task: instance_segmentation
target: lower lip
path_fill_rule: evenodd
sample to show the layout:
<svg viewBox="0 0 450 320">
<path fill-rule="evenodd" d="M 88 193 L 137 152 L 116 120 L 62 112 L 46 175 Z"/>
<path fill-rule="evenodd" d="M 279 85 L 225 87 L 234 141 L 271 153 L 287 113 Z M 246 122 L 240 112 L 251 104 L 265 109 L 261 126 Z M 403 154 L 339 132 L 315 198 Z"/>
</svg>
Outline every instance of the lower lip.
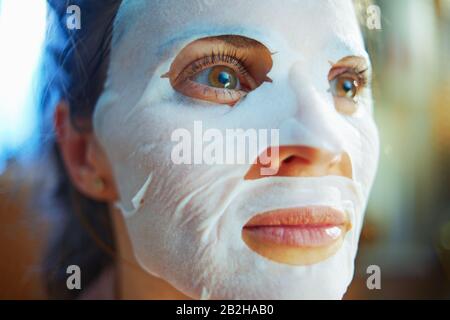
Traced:
<svg viewBox="0 0 450 320">
<path fill-rule="evenodd" d="M 307 207 L 293 208 L 275 210 L 259 214 L 249 220 L 242 230 L 242 238 L 249 248 L 258 254 L 276 262 L 293 265 L 307 265 L 317 263 L 335 254 L 341 246 L 345 235 L 351 227 L 345 213 L 336 209 L 325 206 L 311 206 Z"/>
<path fill-rule="evenodd" d="M 278 245 L 284 245 L 292 247 L 310 248 L 327 246 L 333 243 L 342 236 L 344 230 L 343 226 L 253 226 L 251 227 L 244 227 L 244 230 L 254 237 L 258 241 L 270 243 Z"/>
</svg>

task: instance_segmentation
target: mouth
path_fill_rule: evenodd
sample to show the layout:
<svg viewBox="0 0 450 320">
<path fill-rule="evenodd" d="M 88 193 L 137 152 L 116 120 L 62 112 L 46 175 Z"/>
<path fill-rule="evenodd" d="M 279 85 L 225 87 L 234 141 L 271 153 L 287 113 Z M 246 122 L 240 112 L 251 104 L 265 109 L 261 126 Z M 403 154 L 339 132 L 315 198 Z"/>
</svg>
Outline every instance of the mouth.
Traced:
<svg viewBox="0 0 450 320">
<path fill-rule="evenodd" d="M 244 226 L 242 230 L 242 238 L 249 248 L 268 259 L 285 264 L 296 265 L 308 265 L 320 262 L 335 254 L 342 245 L 345 234 L 352 228 L 347 213 L 328 206 L 309 206 L 294 208 L 280 209 L 258 214 L 251 218 Z"/>
</svg>

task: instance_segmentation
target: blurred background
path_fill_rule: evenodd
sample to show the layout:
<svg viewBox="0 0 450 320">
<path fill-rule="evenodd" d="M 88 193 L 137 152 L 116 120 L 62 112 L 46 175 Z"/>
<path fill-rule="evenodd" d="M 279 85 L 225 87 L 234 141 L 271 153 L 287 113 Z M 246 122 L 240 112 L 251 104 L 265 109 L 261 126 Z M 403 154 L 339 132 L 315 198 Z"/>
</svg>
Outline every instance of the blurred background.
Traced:
<svg viewBox="0 0 450 320">
<path fill-rule="evenodd" d="M 372 58 L 374 69 L 375 116 L 380 130 L 381 148 L 379 169 L 368 208 L 356 263 L 355 277 L 345 299 L 450 299 L 450 0 L 381 0 L 375 1 L 355 0 L 367 46 Z M 33 94 L 36 83 L 36 70 L 45 29 L 45 0 L 0 0 L 0 112 L 0 298 L 24 299 L 45 298 L 40 278 L 39 260 L 48 235 L 48 222 L 46 216 L 26 204 L 34 196 L 30 190 L 39 182 L 38 174 L 46 173 L 26 157 L 35 150 L 37 138 L 37 110 Z M 369 276 L 367 268 L 372 265 L 379 266 L 381 271 L 381 289 L 369 290 L 366 283 Z M 379 6 L 381 28 L 376 28 L 366 19 L 374 13 L 372 5 Z"/>
<path fill-rule="evenodd" d="M 364 21 L 361 21 L 374 68 L 373 84 L 375 101 L 375 117 L 380 130 L 381 148 L 379 168 L 366 215 L 365 226 L 362 234 L 356 266 L 356 276 L 346 297 L 350 299 L 433 299 L 450 298 L 450 0 L 379 0 L 371 2 L 380 8 L 382 30 L 364 28 Z M 368 290 L 366 284 L 368 276 L 367 269 L 369 265 L 378 265 L 382 271 L 381 290 Z M 366 1 L 358 1 L 358 9 L 363 12 L 370 4 Z"/>
</svg>

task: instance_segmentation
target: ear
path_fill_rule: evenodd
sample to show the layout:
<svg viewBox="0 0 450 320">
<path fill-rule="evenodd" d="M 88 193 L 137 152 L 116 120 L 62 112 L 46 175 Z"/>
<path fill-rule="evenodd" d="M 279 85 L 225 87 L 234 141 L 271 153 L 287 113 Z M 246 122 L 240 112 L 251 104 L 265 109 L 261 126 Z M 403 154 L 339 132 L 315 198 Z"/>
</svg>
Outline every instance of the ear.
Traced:
<svg viewBox="0 0 450 320">
<path fill-rule="evenodd" d="M 57 105 L 54 117 L 54 122 L 58 144 L 67 171 L 72 182 L 81 193 L 95 200 L 107 202 L 112 202 L 118 199 L 116 187 L 109 162 L 105 154 L 95 136 L 92 132 L 82 132 L 75 129 L 71 122 L 68 104 L 62 101 Z"/>
</svg>

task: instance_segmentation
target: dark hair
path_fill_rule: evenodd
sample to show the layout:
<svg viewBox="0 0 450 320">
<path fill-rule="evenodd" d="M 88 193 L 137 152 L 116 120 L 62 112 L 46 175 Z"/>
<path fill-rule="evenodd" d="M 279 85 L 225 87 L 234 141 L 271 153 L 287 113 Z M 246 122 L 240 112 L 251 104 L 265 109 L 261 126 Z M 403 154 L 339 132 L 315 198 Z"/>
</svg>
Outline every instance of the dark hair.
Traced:
<svg viewBox="0 0 450 320">
<path fill-rule="evenodd" d="M 50 193 L 51 197 L 42 202 L 46 211 L 50 211 L 56 221 L 44 263 L 44 276 L 49 298 L 66 299 L 76 298 L 80 290 L 67 290 L 66 283 L 67 275 L 66 270 L 69 265 L 78 265 L 82 272 L 82 288 L 86 288 L 108 266 L 113 262 L 115 247 L 110 214 L 106 203 L 95 201 L 79 193 L 70 181 L 61 158 L 59 150 L 54 138 L 53 119 L 54 108 L 59 101 L 65 101 L 69 105 L 71 121 L 76 130 L 92 130 L 91 118 L 97 100 L 103 89 L 108 66 L 113 23 L 121 1 L 117 0 L 66 0 L 47 0 L 47 31 L 42 58 L 40 84 L 40 126 L 43 155 L 41 159 L 45 161 L 45 168 L 50 167 L 52 172 L 46 172 L 47 177 L 53 177 Z M 66 11 L 71 4 L 80 7 L 81 29 L 70 30 L 67 26 L 67 20 L 71 14 Z"/>
</svg>

